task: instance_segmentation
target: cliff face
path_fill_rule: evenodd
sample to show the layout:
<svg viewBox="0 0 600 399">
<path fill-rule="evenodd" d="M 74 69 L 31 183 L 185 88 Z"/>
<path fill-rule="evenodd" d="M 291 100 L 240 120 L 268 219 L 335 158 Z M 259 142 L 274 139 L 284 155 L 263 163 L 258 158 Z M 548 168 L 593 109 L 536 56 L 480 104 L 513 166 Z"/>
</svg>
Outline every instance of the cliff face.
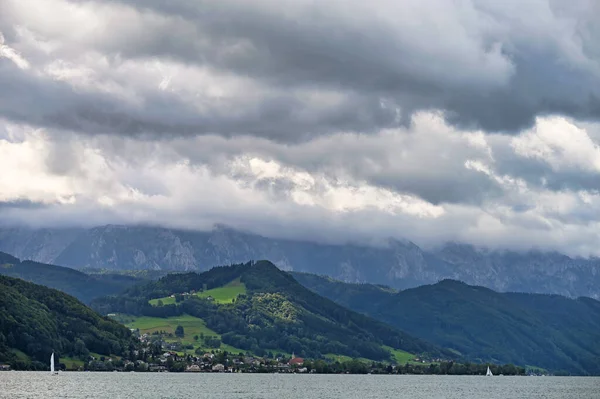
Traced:
<svg viewBox="0 0 600 399">
<path fill-rule="evenodd" d="M 330 245 L 307 242 L 268 238 L 220 227 L 208 232 L 185 231 L 154 227 L 103 226 L 90 229 L 48 229 L 38 230 L 16 229 L 0 229 L 0 250 L 24 259 L 78 268 L 85 267 L 116 269 L 193 270 L 207 270 L 213 266 L 244 262 L 251 260 L 268 259 L 282 269 L 323 274 L 347 282 L 365 282 L 386 284 L 401 289 L 432 283 L 449 278 L 487 287 L 500 291 L 513 291 L 539 293 L 554 293 L 572 297 L 585 296 L 600 298 L 600 276 L 598 259 L 585 259 L 573 258 L 557 253 L 497 251 L 482 250 L 468 245 L 450 244 L 433 251 L 426 251 L 409 241 L 390 240 L 386 247 L 369 247 L 357 245 Z"/>
</svg>

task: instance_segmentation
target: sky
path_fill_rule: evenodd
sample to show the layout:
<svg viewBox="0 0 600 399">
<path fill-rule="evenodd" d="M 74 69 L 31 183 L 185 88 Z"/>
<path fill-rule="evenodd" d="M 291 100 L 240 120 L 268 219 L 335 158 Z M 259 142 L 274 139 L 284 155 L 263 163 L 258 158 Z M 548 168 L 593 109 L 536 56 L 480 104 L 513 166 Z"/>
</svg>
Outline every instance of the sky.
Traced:
<svg viewBox="0 0 600 399">
<path fill-rule="evenodd" d="M 600 29 L 600 3 L 594 0 L 417 0 L 327 1 L 291 0 L 90 0 L 1 0 L 0 5 L 0 223 L 38 227 L 91 226 L 106 224 L 148 224 L 205 231 L 218 223 L 268 236 L 331 242 L 375 242 L 391 237 L 407 239 L 426 247 L 453 241 L 494 248 L 554 250 L 581 256 L 600 255 Z"/>
</svg>

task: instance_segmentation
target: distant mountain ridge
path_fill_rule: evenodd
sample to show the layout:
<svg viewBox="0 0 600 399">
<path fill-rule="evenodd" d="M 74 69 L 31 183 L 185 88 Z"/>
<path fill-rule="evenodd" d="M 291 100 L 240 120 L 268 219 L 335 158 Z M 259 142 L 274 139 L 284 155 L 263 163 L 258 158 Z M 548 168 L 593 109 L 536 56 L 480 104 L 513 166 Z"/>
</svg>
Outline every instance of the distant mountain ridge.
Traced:
<svg viewBox="0 0 600 399">
<path fill-rule="evenodd" d="M 10 276 L 59 290 L 75 297 L 84 303 L 88 303 L 93 299 L 102 296 L 116 294 L 149 278 L 143 279 L 125 275 L 111 274 L 96 274 L 90 275 L 70 268 L 30 261 L 23 261 L 11 255 L 0 252 L 0 275 Z"/>
<path fill-rule="evenodd" d="M 499 293 L 483 287 L 469 285 L 453 280 L 445 280 L 438 283 L 397 292 L 381 287 L 365 284 L 347 284 L 324 277 L 302 273 L 292 273 L 293 277 L 304 286 L 346 307 L 365 314 L 446 348 L 454 349 L 469 359 L 485 362 L 510 363 L 543 367 L 555 371 L 562 371 L 583 375 L 600 375 L 600 302 L 589 298 L 572 299 L 556 295 L 511 293 Z"/>
<path fill-rule="evenodd" d="M 203 271 L 218 265 L 239 263 L 254 259 L 268 259 L 284 270 L 324 274 L 345 282 L 363 282 L 385 284 L 401 289 L 434 283 L 448 278 L 505 292 L 509 291 L 558 294 L 571 297 L 585 296 L 600 299 L 600 259 L 572 258 L 559 253 L 534 251 L 526 252 L 484 250 L 461 244 L 448 244 L 437 250 L 427 251 L 408 241 L 390 239 L 386 247 L 371 247 L 352 244 L 340 245 L 321 244 L 305 241 L 268 238 L 219 226 L 208 232 L 178 230 L 156 227 L 110 225 L 88 229 L 0 229 L 0 249 L 21 258 L 79 268 L 120 269 L 144 269 L 178 271 Z"/>
</svg>

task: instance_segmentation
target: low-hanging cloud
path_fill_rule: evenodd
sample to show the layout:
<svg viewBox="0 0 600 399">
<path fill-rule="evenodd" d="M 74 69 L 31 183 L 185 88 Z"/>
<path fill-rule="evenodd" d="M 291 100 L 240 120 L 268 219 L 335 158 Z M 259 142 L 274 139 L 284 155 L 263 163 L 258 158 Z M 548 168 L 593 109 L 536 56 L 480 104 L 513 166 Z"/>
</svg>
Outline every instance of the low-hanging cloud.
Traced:
<svg viewBox="0 0 600 399">
<path fill-rule="evenodd" d="M 145 223 L 206 230 L 218 222 L 267 235 L 338 242 L 356 239 L 367 243 L 401 236 L 427 246 L 450 240 L 494 247 L 555 249 L 581 255 L 597 254 L 600 201 L 600 32 L 594 18 L 600 11 L 597 1 L 378 1 L 367 3 L 341 1 L 204 0 L 138 1 L 3 0 L 0 4 L 0 179 L 0 220 L 5 223 L 49 226 Z"/>
<path fill-rule="evenodd" d="M 440 115 L 427 113 L 416 116 L 414 126 L 365 135 L 345 133 L 291 146 L 249 136 L 239 139 L 226 139 L 216 135 L 155 140 L 105 135 L 94 136 L 76 135 L 65 141 L 51 131 L 11 124 L 0 141 L 0 168 L 11 171 L 0 176 L 0 202 L 10 206 L 0 207 L 0 218 L 5 224 L 24 223 L 35 226 L 90 226 L 107 223 L 151 224 L 190 229 L 208 229 L 219 223 L 271 236 L 342 243 L 349 241 L 380 243 L 390 237 L 407 238 L 427 247 L 451 240 L 497 248 L 550 249 L 580 255 L 597 255 L 600 197 L 594 177 L 599 173 L 591 169 L 597 148 L 585 130 L 564 119 L 539 119 L 534 128 L 514 137 L 456 130 L 445 123 Z M 584 150 L 573 152 L 557 149 L 556 125 L 565 139 L 578 130 Z M 567 177 L 577 172 L 589 176 L 589 184 L 581 187 Z M 558 189 L 544 181 L 550 176 L 570 183 Z M 544 153 L 555 147 L 553 155 L 540 158 L 537 154 Z"/>
</svg>

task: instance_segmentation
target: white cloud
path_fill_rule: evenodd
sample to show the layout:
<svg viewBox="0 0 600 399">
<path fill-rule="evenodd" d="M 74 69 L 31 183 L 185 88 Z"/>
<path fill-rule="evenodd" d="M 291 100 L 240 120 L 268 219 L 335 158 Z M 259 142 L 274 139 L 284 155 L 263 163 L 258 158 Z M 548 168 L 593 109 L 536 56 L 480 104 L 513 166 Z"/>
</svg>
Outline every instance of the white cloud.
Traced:
<svg viewBox="0 0 600 399">
<path fill-rule="evenodd" d="M 584 129 L 578 127 L 564 118 L 555 117 L 553 118 L 540 118 L 534 128 L 512 140 L 512 146 L 517 154 L 525 157 L 534 158 L 547 163 L 555 170 L 568 169 L 577 169 L 600 173 L 600 147 L 595 143 Z"/>
<path fill-rule="evenodd" d="M 184 228 L 203 229 L 221 223 L 269 235 L 343 242 L 347 240 L 379 241 L 390 236 L 411 239 L 425 246 L 451 240 L 495 247 L 559 249 L 572 254 L 600 255 L 591 242 L 599 237 L 594 228 L 600 227 L 600 194 L 593 190 L 567 189 L 556 191 L 516 175 L 502 173 L 502 162 L 489 155 L 512 148 L 516 159 L 529 155 L 513 142 L 528 141 L 533 131 L 543 137 L 561 126 L 568 130 L 577 128 L 567 120 L 540 119 L 532 131 L 526 131 L 514 138 L 455 132 L 434 114 L 422 114 L 410 130 L 363 136 L 344 134 L 292 146 L 248 138 L 247 142 L 210 137 L 153 141 L 108 136 L 90 137 L 78 135 L 66 136 L 21 125 L 10 125 L 11 139 L 0 139 L 0 169 L 11 171 L 0 175 L 0 203 L 24 201 L 46 205 L 38 208 L 0 207 L 0 217 L 6 221 L 22 221 L 33 224 L 151 223 Z M 438 189 L 443 179 L 448 187 L 459 183 L 475 192 L 481 189 L 481 179 L 488 181 L 496 192 L 489 196 L 485 190 L 477 202 L 464 201 L 431 203 L 411 190 L 376 184 L 381 177 L 397 179 L 428 179 L 433 188 Z M 578 153 L 586 154 L 595 143 L 585 141 Z M 356 173 L 356 168 L 372 164 L 367 174 Z M 569 144 L 553 143 L 556 148 L 569 148 Z M 321 160 L 304 159 L 301 154 L 311 155 Z M 546 163 L 546 156 L 537 162 Z"/>
<path fill-rule="evenodd" d="M 535 246 L 581 254 L 598 254 L 600 139 L 600 33 L 595 26 L 598 4 L 587 1 L 377 1 L 370 3 L 339 1 L 206 0 L 136 1 L 3 0 L 0 4 L 0 208 L 1 220 L 42 224 L 154 223 L 189 228 L 207 228 L 218 222 L 267 234 L 334 241 L 383 239 L 389 236 L 409 238 L 427 246 L 451 239 L 496 247 L 527 248 Z"/>
<path fill-rule="evenodd" d="M 0 58 L 5 58 L 11 61 L 21 69 L 29 69 L 29 62 L 24 58 L 14 49 L 5 44 L 5 40 L 3 35 L 0 30 Z"/>
</svg>

